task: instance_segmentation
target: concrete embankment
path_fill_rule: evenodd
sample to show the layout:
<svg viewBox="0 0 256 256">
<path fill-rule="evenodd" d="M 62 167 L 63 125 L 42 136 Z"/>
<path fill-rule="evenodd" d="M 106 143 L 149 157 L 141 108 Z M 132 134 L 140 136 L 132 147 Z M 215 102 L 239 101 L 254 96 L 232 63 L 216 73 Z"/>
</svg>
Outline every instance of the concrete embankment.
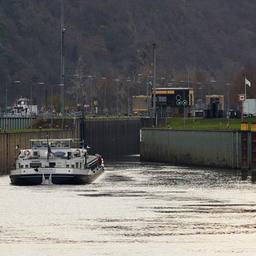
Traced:
<svg viewBox="0 0 256 256">
<path fill-rule="evenodd" d="M 47 138 L 47 134 L 49 138 L 77 138 L 78 134 L 73 134 L 78 131 L 72 130 L 57 130 L 55 131 L 32 131 L 11 133 L 5 132 L 7 133 L 0 133 L 0 174 L 7 174 L 15 165 L 15 160 L 17 156 L 16 144 L 17 145 L 19 145 L 21 149 L 22 148 L 30 148 L 30 139 L 37 139 L 41 138 L 43 139 Z"/>
<path fill-rule="evenodd" d="M 242 136 L 242 132 L 218 131 L 177 131 L 166 129 L 141 129 L 140 148 L 141 160 L 144 161 L 165 162 L 180 165 L 191 165 L 206 166 L 228 168 L 240 168 L 244 166 L 246 168 L 252 167 L 252 157 L 253 151 L 252 147 L 253 143 L 251 139 L 251 135 L 249 132 Z M 243 137 L 246 139 L 240 139 Z"/>
</svg>

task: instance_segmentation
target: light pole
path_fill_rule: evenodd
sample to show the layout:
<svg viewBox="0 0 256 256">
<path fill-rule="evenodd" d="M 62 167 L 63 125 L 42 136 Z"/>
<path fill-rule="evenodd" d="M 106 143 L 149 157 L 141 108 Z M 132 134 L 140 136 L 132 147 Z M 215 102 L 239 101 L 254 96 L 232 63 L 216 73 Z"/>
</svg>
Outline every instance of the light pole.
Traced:
<svg viewBox="0 0 256 256">
<path fill-rule="evenodd" d="M 138 74 L 137 77 L 137 82 L 136 80 L 137 84 L 137 86 L 138 92 L 137 90 L 139 96 L 141 92 L 141 90 L 140 86 L 141 82 L 142 74 Z"/>
<path fill-rule="evenodd" d="M 53 113 L 54 109 L 53 96 L 53 85 L 51 85 L 51 90 L 50 95 L 51 93 L 51 99 L 50 103 L 51 107 L 50 106 L 51 118 L 51 124 L 50 125 L 52 129 L 53 127 Z"/>
<path fill-rule="evenodd" d="M 116 115 L 118 115 L 119 109 L 119 105 L 118 107 L 119 103 L 118 99 L 119 93 L 118 95 L 119 87 L 119 83 L 120 79 L 118 78 L 115 79 L 116 83 Z"/>
<path fill-rule="evenodd" d="M 92 97 L 93 99 L 92 94 L 92 81 L 93 77 L 92 75 L 88 75 L 87 77 L 88 79 L 88 83 L 87 98 L 88 103 L 90 106 L 90 110 L 92 110 Z"/>
<path fill-rule="evenodd" d="M 7 113 L 8 99 L 8 84 L 9 83 L 5 82 L 5 112 Z"/>
<path fill-rule="evenodd" d="M 104 114 L 105 110 L 106 108 L 107 110 L 106 103 L 106 82 L 104 82 L 108 79 L 105 77 L 101 77 L 102 82 L 104 89 L 103 94 L 104 92 L 103 99 L 103 111 L 102 111 Z M 95 109 L 95 112 L 97 112 L 97 106 Z"/>
<path fill-rule="evenodd" d="M 127 83 L 127 116 L 131 115 L 130 114 L 130 85 L 131 79 L 129 78 L 128 77 L 126 81 Z"/>
<path fill-rule="evenodd" d="M 230 116 L 229 115 L 230 101 L 230 83 L 226 83 L 225 86 L 226 84 L 226 90 L 227 96 L 226 94 L 227 98 L 226 96 L 227 100 L 226 112 L 226 116 L 228 123 L 228 127 L 229 125 L 229 120 Z"/>
<path fill-rule="evenodd" d="M 157 125 L 156 108 L 156 44 L 154 43 L 152 44 L 153 50 L 153 117 L 155 120 L 155 124 Z"/>
<path fill-rule="evenodd" d="M 64 22 L 64 4 L 63 0 L 61 0 L 61 63 L 60 63 L 61 65 L 60 70 L 61 68 L 60 77 L 61 95 L 61 104 L 62 122 L 62 129 L 64 126 L 64 121 L 65 103 L 64 93 L 65 81 L 65 75 L 64 50 L 65 29 Z"/>
<path fill-rule="evenodd" d="M 147 82 L 146 86 L 147 86 L 146 90 L 147 94 L 147 103 L 148 113 L 148 117 L 150 117 L 151 110 L 151 106 L 152 90 L 152 76 L 148 76 L 147 78 Z"/>
</svg>

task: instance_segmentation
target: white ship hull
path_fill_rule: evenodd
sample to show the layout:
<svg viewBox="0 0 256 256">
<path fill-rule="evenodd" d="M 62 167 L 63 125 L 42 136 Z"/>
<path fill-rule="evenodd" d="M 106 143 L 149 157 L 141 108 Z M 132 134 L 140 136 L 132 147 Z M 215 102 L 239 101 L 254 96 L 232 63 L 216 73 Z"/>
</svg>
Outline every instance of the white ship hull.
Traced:
<svg viewBox="0 0 256 256">
<path fill-rule="evenodd" d="M 104 169 L 102 166 L 98 166 L 94 169 L 86 169 L 80 170 L 68 168 L 39 168 L 35 171 L 34 169 L 28 169 L 12 170 L 10 174 L 11 183 L 14 185 L 30 185 L 53 184 L 88 184 L 94 181 L 99 175 L 103 173 Z"/>
<path fill-rule="evenodd" d="M 16 169 L 10 171 L 10 180 L 13 185 L 29 185 L 52 184 L 85 184 L 90 183 L 96 179 L 104 170 L 104 162 L 102 157 L 97 154 L 90 156 L 85 148 L 77 148 L 71 147 L 73 140 L 71 139 L 35 139 L 31 141 L 31 149 L 24 149 L 20 150 L 16 161 Z"/>
</svg>

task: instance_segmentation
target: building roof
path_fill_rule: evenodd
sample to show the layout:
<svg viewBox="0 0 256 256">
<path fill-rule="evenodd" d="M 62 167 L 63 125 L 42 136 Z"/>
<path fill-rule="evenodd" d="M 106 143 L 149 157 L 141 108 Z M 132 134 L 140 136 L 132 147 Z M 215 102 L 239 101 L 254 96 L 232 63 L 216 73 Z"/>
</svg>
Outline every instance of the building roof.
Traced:
<svg viewBox="0 0 256 256">
<path fill-rule="evenodd" d="M 158 87 L 154 89 L 158 90 L 193 90 L 193 88 L 189 87 Z"/>
</svg>

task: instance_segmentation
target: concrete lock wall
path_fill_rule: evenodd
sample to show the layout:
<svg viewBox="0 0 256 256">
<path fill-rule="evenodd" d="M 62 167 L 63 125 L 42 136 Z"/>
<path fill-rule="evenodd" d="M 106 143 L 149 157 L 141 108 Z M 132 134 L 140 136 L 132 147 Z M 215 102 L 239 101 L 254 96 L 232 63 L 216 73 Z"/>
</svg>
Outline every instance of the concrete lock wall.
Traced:
<svg viewBox="0 0 256 256">
<path fill-rule="evenodd" d="M 76 138 L 77 136 L 76 131 L 72 130 L 57 130 L 55 131 L 40 131 L 12 133 L 0 133 L 0 174 L 7 174 L 15 165 L 15 160 L 17 156 L 18 152 L 16 149 L 16 145 L 19 145 L 21 149 L 22 148 L 30 148 L 30 139 L 40 139 L 40 138 L 44 139 L 48 136 L 50 138 Z"/>
<path fill-rule="evenodd" d="M 81 138 L 85 140 L 86 144 L 92 148 L 88 151 L 91 153 L 97 153 L 101 154 L 105 157 L 113 157 L 122 155 L 135 154 L 139 154 L 139 138 L 140 124 L 140 120 L 132 120 L 126 119 L 128 120 L 85 120 L 84 123 L 82 121 L 81 134 Z"/>
<path fill-rule="evenodd" d="M 218 167 L 229 168 L 241 168 L 241 135 L 239 132 L 205 131 L 175 131 L 164 129 L 142 129 L 141 131 L 140 148 L 141 160 L 145 161 L 166 162 L 174 164 Z"/>
</svg>

